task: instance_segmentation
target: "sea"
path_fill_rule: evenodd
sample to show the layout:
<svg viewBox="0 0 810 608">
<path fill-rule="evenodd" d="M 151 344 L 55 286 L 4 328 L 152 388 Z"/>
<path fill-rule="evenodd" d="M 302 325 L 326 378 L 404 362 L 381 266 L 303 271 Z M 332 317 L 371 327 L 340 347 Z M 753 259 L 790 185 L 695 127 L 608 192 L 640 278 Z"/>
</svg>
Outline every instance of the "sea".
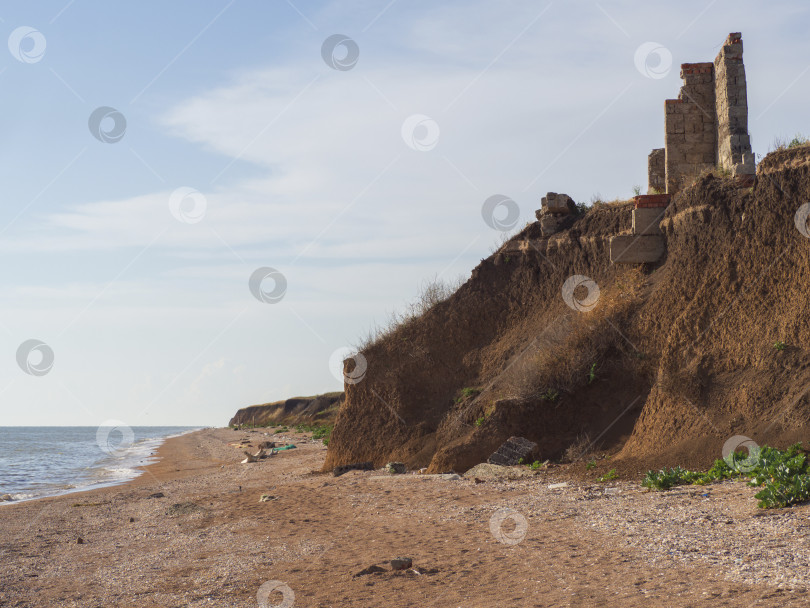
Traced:
<svg viewBox="0 0 810 608">
<path fill-rule="evenodd" d="M 0 507 L 18 501 L 28 500 L 124 483 L 141 474 L 140 467 L 157 461 L 156 450 L 166 439 L 197 430 L 203 427 L 134 427 L 110 425 L 99 427 L 0 427 L 0 498 L 9 494 L 13 501 L 0 501 Z"/>
</svg>

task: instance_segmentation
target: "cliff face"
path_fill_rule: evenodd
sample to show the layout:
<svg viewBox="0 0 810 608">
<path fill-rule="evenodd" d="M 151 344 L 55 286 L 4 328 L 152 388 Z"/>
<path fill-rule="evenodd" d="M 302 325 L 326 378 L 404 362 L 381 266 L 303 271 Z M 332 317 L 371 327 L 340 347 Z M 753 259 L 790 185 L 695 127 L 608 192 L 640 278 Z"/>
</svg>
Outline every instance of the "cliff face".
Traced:
<svg viewBox="0 0 810 608">
<path fill-rule="evenodd" d="M 344 392 L 322 394 L 312 397 L 298 397 L 266 404 L 249 406 L 238 410 L 236 414 L 229 422 L 229 426 L 242 425 L 266 426 L 270 424 L 286 424 L 284 425 L 323 423 L 331 421 L 337 409 L 344 400 Z"/>
<path fill-rule="evenodd" d="M 427 466 L 433 471 L 463 470 L 486 459 L 509 435 L 521 435 L 539 443 L 543 457 L 556 458 L 586 437 L 597 446 L 620 449 L 619 461 L 652 467 L 660 463 L 703 465 L 720 456 L 724 442 L 734 435 L 747 435 L 759 443 L 784 444 L 809 430 L 810 412 L 810 324 L 806 313 L 810 300 L 806 279 L 810 270 L 810 240 L 793 221 L 798 209 L 810 199 L 809 150 L 776 153 L 765 158 L 753 189 L 735 181 L 707 176 L 675 196 L 661 221 L 667 243 L 667 257 L 655 267 L 611 267 L 608 254 L 609 236 L 630 231 L 631 204 L 611 204 L 590 210 L 565 231 L 543 239 L 535 222 L 474 269 L 471 277 L 453 296 L 363 350 L 368 367 L 363 381 L 348 386 L 330 442 L 325 469 L 349 462 L 403 460 L 412 467 Z M 590 278 L 599 290 L 595 306 L 588 305 L 591 292 L 564 295 L 562 287 L 574 274 Z"/>
</svg>

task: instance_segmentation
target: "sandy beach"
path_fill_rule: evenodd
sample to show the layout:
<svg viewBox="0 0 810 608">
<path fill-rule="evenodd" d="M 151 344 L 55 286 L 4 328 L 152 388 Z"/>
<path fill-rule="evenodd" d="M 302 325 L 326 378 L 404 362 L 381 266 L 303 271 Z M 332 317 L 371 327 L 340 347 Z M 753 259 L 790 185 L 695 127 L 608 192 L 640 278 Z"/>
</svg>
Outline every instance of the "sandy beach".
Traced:
<svg viewBox="0 0 810 608">
<path fill-rule="evenodd" d="M 480 607 L 503 606 L 693 606 L 710 600 L 712 606 L 803 606 L 808 577 L 808 553 L 803 528 L 808 508 L 758 512 L 751 489 L 738 482 L 652 494 L 629 482 L 597 484 L 574 480 L 562 466 L 515 480 L 441 478 L 354 471 L 338 477 L 320 472 L 327 448 L 297 432 L 266 437 L 263 431 L 206 430 L 168 440 L 159 450 L 160 462 L 149 466 L 141 477 L 124 485 L 0 507 L 0 606 L 152 607 L 191 606 L 317 608 L 356 606 Z M 241 464 L 240 440 L 292 440 L 298 447 L 254 464 Z M 393 572 L 389 560 L 403 556 L 414 560 L 411 569 Z M 374 564 L 384 571 L 356 576 Z"/>
</svg>

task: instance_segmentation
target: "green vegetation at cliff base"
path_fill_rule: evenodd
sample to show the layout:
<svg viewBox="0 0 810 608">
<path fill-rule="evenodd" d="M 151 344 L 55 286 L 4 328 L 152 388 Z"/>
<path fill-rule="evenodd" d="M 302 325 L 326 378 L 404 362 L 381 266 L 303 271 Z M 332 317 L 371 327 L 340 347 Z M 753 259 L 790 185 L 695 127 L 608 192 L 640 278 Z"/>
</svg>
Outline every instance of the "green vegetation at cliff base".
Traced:
<svg viewBox="0 0 810 608">
<path fill-rule="evenodd" d="M 763 488 L 756 495 L 759 508 L 779 508 L 810 501 L 810 464 L 800 442 L 784 450 L 764 446 L 760 448 L 752 448 L 748 454 L 740 453 L 732 453 L 724 459 L 718 459 L 708 471 L 704 472 L 691 471 L 678 467 L 656 471 L 648 471 L 641 485 L 653 490 L 666 490 L 679 485 L 705 485 L 711 482 L 734 478 L 746 478 L 751 486 Z"/>
</svg>

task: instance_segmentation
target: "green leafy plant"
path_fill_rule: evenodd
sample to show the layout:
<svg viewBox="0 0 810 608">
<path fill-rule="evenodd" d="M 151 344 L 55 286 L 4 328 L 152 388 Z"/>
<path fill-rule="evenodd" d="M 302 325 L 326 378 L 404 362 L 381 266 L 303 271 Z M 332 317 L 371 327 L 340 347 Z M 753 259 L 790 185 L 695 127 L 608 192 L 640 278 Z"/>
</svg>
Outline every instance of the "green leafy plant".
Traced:
<svg viewBox="0 0 810 608">
<path fill-rule="evenodd" d="M 591 384 L 596 378 L 596 363 L 592 363 L 588 376 L 588 384 Z"/>
<path fill-rule="evenodd" d="M 559 398 L 559 393 L 553 389 L 549 389 L 540 395 L 540 398 L 547 401 L 554 402 Z"/>
<path fill-rule="evenodd" d="M 600 482 L 604 482 L 612 480 L 618 478 L 618 474 L 616 470 L 617 469 L 612 469 L 598 479 Z"/>
<path fill-rule="evenodd" d="M 806 454 L 802 452 L 801 444 L 797 443 L 784 450 L 764 446 L 747 454 L 741 453 L 730 454 L 724 459 L 718 459 L 706 473 L 685 470 L 679 466 L 668 470 L 649 471 L 641 485 L 656 490 L 666 490 L 678 485 L 686 485 L 690 484 L 703 485 L 723 479 L 745 477 L 749 478 L 749 485 L 763 488 L 756 495 L 759 508 L 781 508 L 810 500 L 810 466 Z"/>
<path fill-rule="evenodd" d="M 787 145 L 787 148 L 790 149 L 807 145 L 810 143 L 810 140 L 802 135 L 801 133 L 797 133 Z"/>
<path fill-rule="evenodd" d="M 546 462 L 542 463 L 541 462 L 536 460 L 532 464 L 528 465 L 531 470 L 537 470 L 543 467 L 545 463 Z"/>
<path fill-rule="evenodd" d="M 475 420 L 475 426 L 480 427 L 481 427 L 486 419 L 486 417 L 482 416 Z"/>
<path fill-rule="evenodd" d="M 324 445 L 328 445 L 331 435 L 334 426 L 330 424 L 299 424 L 295 426 L 295 431 L 300 433 L 307 432 L 312 432 L 311 438 L 316 440 L 320 439 L 323 440 Z M 286 427 L 282 430 L 289 431 Z"/>
<path fill-rule="evenodd" d="M 586 463 L 586 470 L 590 470 L 596 467 L 596 461 L 593 459 Z"/>
<path fill-rule="evenodd" d="M 785 347 L 785 343 L 781 341 L 778 341 L 774 342 L 773 347 L 776 351 L 783 351 Z"/>
<path fill-rule="evenodd" d="M 633 193 L 635 196 L 639 196 L 641 193 L 641 187 L 637 185 L 633 186 Z"/>
</svg>

